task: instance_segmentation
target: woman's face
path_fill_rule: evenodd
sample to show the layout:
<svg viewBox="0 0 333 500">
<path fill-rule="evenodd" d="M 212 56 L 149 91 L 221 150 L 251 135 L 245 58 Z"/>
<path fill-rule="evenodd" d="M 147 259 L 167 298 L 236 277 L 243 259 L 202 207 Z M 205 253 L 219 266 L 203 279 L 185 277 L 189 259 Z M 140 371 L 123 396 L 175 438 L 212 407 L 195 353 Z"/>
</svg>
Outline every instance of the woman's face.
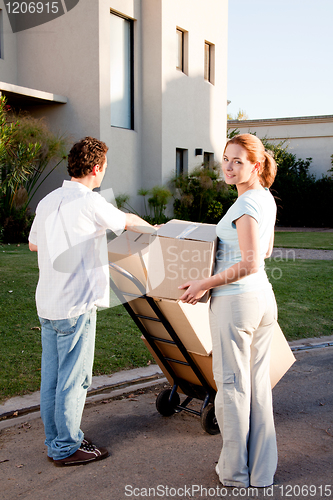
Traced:
<svg viewBox="0 0 333 500">
<path fill-rule="evenodd" d="M 250 186 L 258 177 L 258 172 L 259 162 L 255 163 L 251 163 L 248 159 L 246 149 L 239 145 L 232 143 L 227 146 L 223 157 L 222 168 L 226 184 L 244 185 L 244 187 Z"/>
</svg>

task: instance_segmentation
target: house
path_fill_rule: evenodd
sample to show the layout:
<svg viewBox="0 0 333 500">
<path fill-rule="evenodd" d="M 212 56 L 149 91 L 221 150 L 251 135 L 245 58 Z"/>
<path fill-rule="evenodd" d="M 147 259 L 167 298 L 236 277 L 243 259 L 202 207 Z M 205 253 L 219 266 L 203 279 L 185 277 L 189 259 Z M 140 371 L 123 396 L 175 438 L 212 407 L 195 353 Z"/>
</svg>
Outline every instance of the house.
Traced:
<svg viewBox="0 0 333 500">
<path fill-rule="evenodd" d="M 316 178 L 320 178 L 324 175 L 327 175 L 327 171 L 332 168 L 331 157 L 333 153 L 333 115 L 326 115 L 322 116 L 318 116 L 287 118 L 247 120 L 228 120 L 228 130 L 238 129 L 242 133 L 256 133 L 259 138 L 265 138 L 271 142 L 277 144 L 283 141 L 285 146 L 288 146 L 288 151 L 296 155 L 296 157 L 301 159 L 312 158 L 312 162 L 309 171 L 310 174 L 314 174 Z"/>
<path fill-rule="evenodd" d="M 95 136 L 108 144 L 108 167 L 102 189 L 113 188 L 115 195 L 128 194 L 131 198 L 131 205 L 140 211 L 142 200 L 137 194 L 138 189 L 165 184 L 175 173 L 186 172 L 205 161 L 221 160 L 226 135 L 227 79 L 227 0 L 68 0 L 53 2 L 61 7 L 63 13 L 48 22 L 13 33 L 4 0 L 0 0 L 0 89 L 13 107 L 27 110 L 35 117 L 45 116 L 52 130 L 69 135 L 73 142 L 87 135 Z M 48 192 L 60 185 L 67 171 L 65 167 L 51 175 L 38 194 L 35 203 Z M 43 1 L 44 7 L 51 3 Z"/>
</svg>

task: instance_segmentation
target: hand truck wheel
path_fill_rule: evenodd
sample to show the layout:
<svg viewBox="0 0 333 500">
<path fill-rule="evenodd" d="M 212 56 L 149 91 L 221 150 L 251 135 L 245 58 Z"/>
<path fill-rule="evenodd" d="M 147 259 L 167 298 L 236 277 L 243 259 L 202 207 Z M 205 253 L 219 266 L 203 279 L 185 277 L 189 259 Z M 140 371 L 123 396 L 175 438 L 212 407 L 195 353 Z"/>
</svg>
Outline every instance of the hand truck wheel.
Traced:
<svg viewBox="0 0 333 500">
<path fill-rule="evenodd" d="M 180 398 L 177 392 L 174 392 L 173 396 L 171 401 L 170 402 L 171 389 L 166 389 L 161 392 L 157 397 L 156 402 L 156 408 L 159 413 L 164 416 L 170 416 L 175 413 L 176 408 L 180 403 Z"/>
<path fill-rule="evenodd" d="M 212 435 L 215 435 L 220 433 L 220 431 L 215 414 L 215 409 L 214 405 L 210 403 L 205 407 L 201 413 L 201 423 L 202 427 L 205 431 L 206 432 Z"/>
</svg>

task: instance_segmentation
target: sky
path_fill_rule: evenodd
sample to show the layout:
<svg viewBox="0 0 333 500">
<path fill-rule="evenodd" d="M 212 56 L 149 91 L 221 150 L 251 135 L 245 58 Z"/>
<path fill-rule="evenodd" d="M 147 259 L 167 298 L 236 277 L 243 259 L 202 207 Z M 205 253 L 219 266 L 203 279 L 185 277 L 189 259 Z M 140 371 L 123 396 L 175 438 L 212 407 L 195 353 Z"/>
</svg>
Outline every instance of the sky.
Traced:
<svg viewBox="0 0 333 500">
<path fill-rule="evenodd" d="M 245 111 L 249 119 L 295 117 L 325 115 L 333 115 L 333 0 L 229 0 L 228 45 L 228 98 L 231 102 L 228 107 L 228 113 L 234 117 L 240 109 Z"/>
</svg>

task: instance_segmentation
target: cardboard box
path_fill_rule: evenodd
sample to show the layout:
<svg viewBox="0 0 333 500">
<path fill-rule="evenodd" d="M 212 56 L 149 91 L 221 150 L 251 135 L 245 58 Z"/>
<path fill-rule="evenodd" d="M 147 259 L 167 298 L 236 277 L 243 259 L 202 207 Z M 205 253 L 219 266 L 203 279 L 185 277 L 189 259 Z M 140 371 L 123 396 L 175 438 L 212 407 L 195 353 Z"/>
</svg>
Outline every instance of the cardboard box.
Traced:
<svg viewBox="0 0 333 500">
<path fill-rule="evenodd" d="M 278 324 L 276 324 L 271 347 L 270 379 L 272 388 L 275 386 L 296 360 Z M 212 366 L 212 354 L 206 356 L 189 352 L 192 358 L 211 387 L 216 390 L 216 385 L 213 377 Z M 169 362 L 172 368 L 178 377 L 194 384 L 201 385 L 198 379 L 192 370 L 191 367 L 173 362 Z M 165 357 L 171 358 L 176 360 L 185 361 L 177 346 L 168 344 L 159 341 L 155 341 L 157 346 Z M 157 363 L 160 367 L 171 385 L 174 383 L 169 373 L 161 363 L 144 337 L 141 337 L 150 351 Z"/>
<path fill-rule="evenodd" d="M 161 338 L 167 340 L 172 340 L 169 334 L 164 327 L 160 322 L 139 318 L 140 321 L 143 325 L 146 330 L 153 336 L 157 338 Z M 143 297 L 130 301 L 130 305 L 135 314 L 138 314 L 154 318 L 158 318 L 157 317 L 152 310 L 147 301 Z"/>
<path fill-rule="evenodd" d="M 168 300 L 154 299 L 155 303 L 172 327 L 187 351 L 206 356 L 210 354 L 212 350 L 212 343 L 209 322 L 209 303 L 199 303 L 194 306 L 189 304 L 184 304 L 180 302 Z M 166 329 L 161 323 L 153 321 L 147 319 L 139 318 L 147 331 L 154 337 L 168 340 L 172 340 Z M 148 303 L 144 298 L 138 298 L 130 302 L 131 309 L 137 314 L 154 318 L 157 317 Z"/>
<path fill-rule="evenodd" d="M 296 360 L 284 335 L 277 322 L 272 340 L 271 347 L 270 376 L 271 384 L 272 389 L 289 369 Z"/>
<path fill-rule="evenodd" d="M 150 240 L 150 235 L 146 234 L 136 233 L 132 231 L 126 231 L 113 240 L 108 245 L 108 254 L 109 262 L 117 265 L 130 273 L 138 279 L 142 285 L 144 290 L 147 283 L 147 278 L 148 256 Z M 121 274 L 110 267 L 110 273 L 113 280 L 120 291 L 130 293 L 139 294 L 139 289 L 129 279 L 122 276 Z"/>
<path fill-rule="evenodd" d="M 195 363 L 208 383 L 215 391 L 217 390 L 212 371 L 212 355 L 206 356 L 193 353 L 189 353 Z M 190 366 L 185 365 L 169 361 L 170 364 L 176 376 L 193 384 L 201 386 L 201 383 Z M 185 360 L 181 353 L 175 345 L 165 344 L 158 341 L 155 343 L 165 357 L 169 357 L 181 361 L 185 361 Z M 143 335 L 141 338 L 162 370 L 170 385 L 173 385 L 173 380 L 168 371 L 164 367 L 153 350 Z M 180 389 L 178 392 L 182 392 Z"/>
<path fill-rule="evenodd" d="M 159 308 L 165 317 L 166 317 L 187 351 L 197 354 L 206 356 L 212 353 L 212 341 L 209 322 L 209 303 L 198 303 L 194 306 L 189 304 L 165 299 L 156 301 Z"/>
<path fill-rule="evenodd" d="M 212 275 L 214 269 L 217 240 L 215 225 L 172 220 L 159 228 L 157 233 L 151 236 L 151 242 L 149 250 L 147 295 L 156 298 L 177 300 L 184 292 L 178 289 L 179 286 L 190 280 L 206 278 Z M 200 301 L 207 302 L 210 296 L 208 291 Z"/>
</svg>

